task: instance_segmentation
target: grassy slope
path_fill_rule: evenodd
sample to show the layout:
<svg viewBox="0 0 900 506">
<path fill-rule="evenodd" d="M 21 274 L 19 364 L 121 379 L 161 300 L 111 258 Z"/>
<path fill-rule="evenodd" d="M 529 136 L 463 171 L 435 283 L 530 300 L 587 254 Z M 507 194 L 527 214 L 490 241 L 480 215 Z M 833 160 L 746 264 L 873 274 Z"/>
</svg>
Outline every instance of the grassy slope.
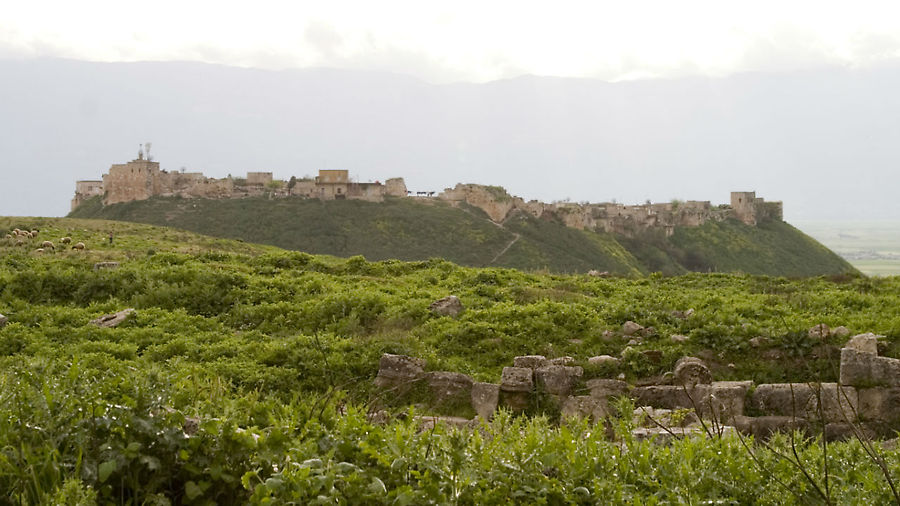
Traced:
<svg viewBox="0 0 900 506">
<path fill-rule="evenodd" d="M 696 270 L 707 270 L 723 272 L 741 271 L 751 274 L 763 274 L 785 276 L 810 276 L 828 274 L 855 273 L 855 269 L 847 262 L 824 246 L 787 223 L 780 221 L 766 221 L 753 228 L 733 220 L 723 222 L 709 223 L 701 227 L 678 229 L 669 242 L 686 257 L 690 251 L 690 260 Z"/>
<path fill-rule="evenodd" d="M 418 260 L 438 257 L 469 266 L 496 266 L 532 270 L 545 269 L 554 272 L 585 272 L 592 269 L 627 275 L 658 271 L 671 276 L 691 271 L 744 272 L 754 274 L 806 276 L 855 272 L 852 266 L 814 240 L 784 222 L 767 222 L 753 228 L 733 220 L 696 227 L 679 227 L 671 238 L 650 232 L 633 239 L 571 229 L 554 220 L 535 219 L 523 213 L 512 216 L 501 228 L 493 224 L 476 208 L 455 208 L 436 200 L 391 199 L 383 203 L 294 199 L 269 200 L 262 198 L 227 200 L 159 198 L 101 207 L 98 200 L 89 201 L 70 215 L 173 226 L 214 236 L 234 238 L 317 254 L 343 256 L 362 255 L 371 260 L 395 259 Z M 516 236 L 520 236 L 507 251 L 497 257 Z"/>
<path fill-rule="evenodd" d="M 357 201 L 326 201 L 299 199 L 262 199 L 218 200 L 160 198 L 103 207 L 92 201 L 72 213 L 72 217 L 90 217 L 174 226 L 215 236 L 234 238 L 317 254 L 344 256 L 362 255 L 371 260 L 397 259 L 418 260 L 439 257 L 464 265 L 513 267 L 525 269 L 546 269 L 556 272 L 574 272 L 598 269 L 625 275 L 641 273 L 640 264 L 610 237 L 576 231 L 555 223 L 546 223 L 530 218 L 519 219 L 507 230 L 490 223 L 479 210 L 472 208 L 461 210 L 439 201 L 418 202 L 411 199 L 393 199 L 380 203 Z M 493 260 L 515 237 L 515 232 L 523 235 L 509 251 Z"/>
</svg>

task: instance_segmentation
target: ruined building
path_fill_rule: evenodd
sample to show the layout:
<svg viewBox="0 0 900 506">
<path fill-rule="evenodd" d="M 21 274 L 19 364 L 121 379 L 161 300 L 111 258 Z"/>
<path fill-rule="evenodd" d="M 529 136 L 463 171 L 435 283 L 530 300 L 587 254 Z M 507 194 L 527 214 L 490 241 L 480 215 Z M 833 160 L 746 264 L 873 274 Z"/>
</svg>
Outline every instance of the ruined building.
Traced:
<svg viewBox="0 0 900 506">
<path fill-rule="evenodd" d="M 317 198 L 322 200 L 353 199 L 380 202 L 386 197 L 406 197 L 410 194 L 402 178 L 389 179 L 384 182 L 361 183 L 352 180 L 347 170 L 320 170 L 316 178 L 292 178 L 288 181 L 274 179 L 271 172 L 248 172 L 245 178 L 209 178 L 198 172 L 170 172 L 160 169 L 159 163 L 145 157 L 142 150 L 136 159 L 124 164 L 113 164 L 101 181 L 91 180 L 77 181 L 72 206 L 73 210 L 92 196 L 103 195 L 103 205 L 146 199 L 156 196 L 178 196 L 186 198 L 239 198 L 256 196 Z M 552 203 L 529 201 L 510 195 L 502 187 L 471 184 L 458 184 L 453 188 L 446 189 L 435 198 L 455 206 L 463 203 L 482 209 L 493 222 L 500 223 L 517 212 L 526 213 L 537 218 L 556 219 L 573 228 L 632 236 L 646 230 L 662 230 L 667 236 L 674 233 L 675 227 L 696 227 L 708 222 L 736 219 L 748 225 L 756 225 L 763 220 L 782 220 L 782 202 L 765 202 L 753 192 L 732 192 L 730 205 L 713 206 L 709 201 L 675 201 L 666 203 L 627 205 L 612 202 L 579 204 L 566 202 Z M 434 192 L 417 192 L 417 195 L 433 196 Z"/>
<path fill-rule="evenodd" d="M 389 196 L 404 197 L 408 194 L 402 178 L 389 179 L 385 182 L 363 183 L 352 181 L 347 170 L 321 170 L 315 180 L 291 178 L 289 182 L 273 179 L 272 172 L 248 172 L 245 178 L 209 178 L 198 172 L 170 172 L 160 169 L 160 163 L 144 157 L 143 152 L 139 152 L 137 159 L 123 164 L 113 164 L 101 181 L 91 180 L 76 181 L 75 195 L 71 202 L 73 210 L 91 197 L 102 195 L 104 205 L 147 199 L 156 196 L 177 196 L 187 198 L 239 198 L 255 196 L 285 197 L 294 196 L 324 199 L 358 199 L 378 202 Z"/>
</svg>

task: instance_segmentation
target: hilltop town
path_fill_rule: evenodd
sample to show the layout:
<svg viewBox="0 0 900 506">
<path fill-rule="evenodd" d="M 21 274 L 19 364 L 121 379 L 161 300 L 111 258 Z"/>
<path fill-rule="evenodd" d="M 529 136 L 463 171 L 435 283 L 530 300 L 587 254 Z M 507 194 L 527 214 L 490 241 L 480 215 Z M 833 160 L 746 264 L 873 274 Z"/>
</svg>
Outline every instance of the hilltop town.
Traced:
<svg viewBox="0 0 900 506">
<path fill-rule="evenodd" d="M 631 236 L 643 230 L 661 230 L 668 236 L 674 233 L 675 227 L 695 227 L 711 221 L 723 221 L 732 217 L 750 226 L 767 219 L 783 220 L 782 202 L 768 202 L 751 192 L 731 192 L 730 204 L 712 205 L 710 201 L 678 201 L 632 205 L 616 203 L 545 203 L 534 200 L 529 201 L 510 195 L 502 187 L 473 184 L 458 184 L 441 192 L 410 192 L 402 178 L 391 178 L 381 182 L 356 182 L 351 179 L 347 170 L 320 170 L 316 178 L 274 179 L 271 172 L 248 172 L 245 177 L 210 178 L 199 172 L 171 172 L 160 169 L 160 164 L 140 151 L 136 159 L 123 164 L 113 164 L 101 180 L 78 180 L 71 204 L 73 211 L 88 199 L 99 197 L 107 205 L 159 197 L 230 199 L 265 196 L 269 198 L 299 198 L 329 200 L 353 199 L 380 202 L 387 198 L 434 198 L 457 206 L 464 203 L 483 210 L 494 223 L 500 223 L 517 211 L 527 213 L 537 218 L 555 217 L 570 227 L 583 230 L 601 231 Z"/>
</svg>

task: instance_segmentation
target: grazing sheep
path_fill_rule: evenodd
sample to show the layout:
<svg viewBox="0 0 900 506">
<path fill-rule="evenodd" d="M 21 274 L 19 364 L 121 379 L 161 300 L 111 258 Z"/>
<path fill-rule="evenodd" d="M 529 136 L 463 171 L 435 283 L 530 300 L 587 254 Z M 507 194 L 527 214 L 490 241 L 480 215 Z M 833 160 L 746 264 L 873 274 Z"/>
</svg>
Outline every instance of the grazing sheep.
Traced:
<svg viewBox="0 0 900 506">
<path fill-rule="evenodd" d="M 6 234 L 5 237 L 7 239 L 12 239 L 12 235 L 10 234 Z"/>
<path fill-rule="evenodd" d="M 25 232 L 23 235 L 29 239 L 32 239 L 33 237 L 33 236 L 31 232 Z"/>
<path fill-rule="evenodd" d="M 20 239 L 18 239 L 15 244 L 17 246 L 24 246 L 25 243 L 24 240 Z"/>
<path fill-rule="evenodd" d="M 31 231 L 31 233 L 33 237 L 37 237 L 39 232 L 39 230 L 37 229 L 35 229 Z"/>
<path fill-rule="evenodd" d="M 40 254 L 44 253 L 44 249 L 43 248 L 39 248 L 35 250 L 35 253 Z"/>
<path fill-rule="evenodd" d="M 85 248 L 85 244 L 82 242 L 78 242 L 72 246 L 72 249 L 79 250 L 84 250 Z"/>
<path fill-rule="evenodd" d="M 47 248 L 56 250 L 54 244 L 50 241 L 43 241 L 41 245 L 42 248 Z"/>
<path fill-rule="evenodd" d="M 71 243 L 72 239 L 69 237 L 64 237 L 59 241 L 63 244 L 65 244 L 67 245 Z"/>
</svg>

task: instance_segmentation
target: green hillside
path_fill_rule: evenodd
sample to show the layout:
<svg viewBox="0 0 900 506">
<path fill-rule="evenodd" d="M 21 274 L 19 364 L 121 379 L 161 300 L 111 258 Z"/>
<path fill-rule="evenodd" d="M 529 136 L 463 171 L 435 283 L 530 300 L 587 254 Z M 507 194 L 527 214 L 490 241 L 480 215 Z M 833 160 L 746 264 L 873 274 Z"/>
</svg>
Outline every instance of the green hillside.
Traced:
<svg viewBox="0 0 900 506">
<path fill-rule="evenodd" d="M 355 200 L 275 199 L 258 198 L 213 200 L 173 198 L 156 198 L 102 207 L 97 197 L 71 213 L 71 217 L 117 220 L 170 226 L 219 237 L 232 238 L 316 254 L 327 254 L 345 257 L 361 255 L 370 260 L 443 258 L 466 266 L 493 266 L 556 272 L 585 272 L 592 269 L 620 275 L 636 275 L 659 271 L 670 276 L 691 271 L 739 272 L 791 276 L 856 273 L 852 266 L 820 244 L 784 222 L 766 222 L 755 228 L 732 220 L 691 228 L 678 228 L 672 238 L 649 232 L 633 239 L 574 229 L 555 219 L 535 218 L 525 213 L 513 213 L 501 226 L 490 221 L 482 211 L 471 206 L 454 207 L 440 200 L 390 199 L 380 204 Z"/>
<path fill-rule="evenodd" d="M 397 406 L 372 384 L 383 352 L 425 357 L 428 371 L 455 371 L 495 384 L 516 355 L 567 356 L 584 371 L 576 392 L 587 395 L 586 380 L 623 377 L 631 383 L 658 381 L 684 355 L 704 357 L 714 380 L 836 381 L 838 352 L 848 337 L 811 338 L 806 330 L 819 323 L 885 335 L 882 356 L 900 355 L 900 278 L 782 278 L 724 273 L 610 278 L 459 266 L 444 260 L 372 262 L 307 254 L 142 224 L 63 218 L 0 218 L 0 231 L 40 229 L 23 247 L 0 236 L 0 312 L 9 320 L 0 325 L 0 470 L 0 502 L 14 504 L 504 504 L 784 503 L 788 486 L 800 504 L 821 504 L 803 476 L 822 483 L 825 457 L 834 504 L 885 504 L 893 499 L 881 470 L 856 440 L 827 444 L 827 458 L 818 439 L 776 437 L 763 444 L 728 436 L 687 438 L 665 445 L 631 436 L 633 406 L 623 403 L 603 421 L 557 423 L 560 413 L 552 403 L 535 405 L 522 417 L 505 410 L 475 428 L 422 430 L 415 414 L 434 414 L 435 405 Z M 458 317 L 438 316 L 427 309 L 432 300 L 454 293 L 466 308 Z M 137 311 L 116 328 L 100 328 L 88 322 L 126 307 Z M 654 327 L 637 342 L 620 331 L 628 320 Z M 897 479 L 900 451 L 884 450 L 888 478 Z M 522 240 L 547 222 L 509 223 Z M 82 252 L 58 246 L 63 235 L 87 245 Z M 613 364 L 592 365 L 589 358 L 603 354 L 621 358 Z M 783 460 L 789 453 L 807 464 L 799 470 Z M 95 269 L 99 261 L 118 261 L 116 268 Z M 44 239 L 56 243 L 56 248 L 36 251 Z"/>
</svg>

